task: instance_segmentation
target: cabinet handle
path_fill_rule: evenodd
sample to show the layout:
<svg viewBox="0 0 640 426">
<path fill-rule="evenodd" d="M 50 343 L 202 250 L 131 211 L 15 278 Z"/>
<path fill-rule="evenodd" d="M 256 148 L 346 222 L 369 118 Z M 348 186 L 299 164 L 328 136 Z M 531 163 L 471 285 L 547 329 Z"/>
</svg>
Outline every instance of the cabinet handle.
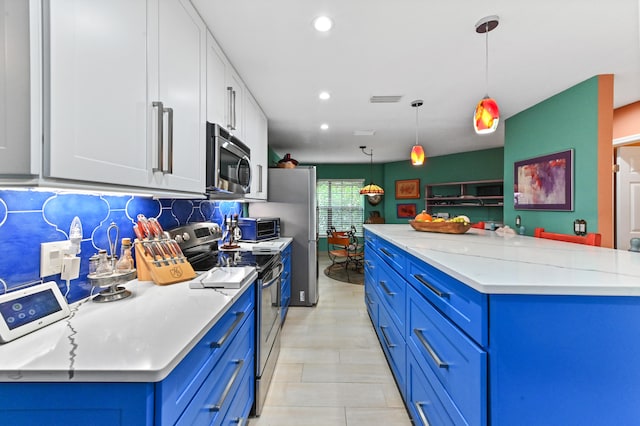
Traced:
<svg viewBox="0 0 640 426">
<path fill-rule="evenodd" d="M 370 261 L 365 259 L 365 264 L 368 269 L 375 269 L 375 268 L 374 264 Z"/>
<path fill-rule="evenodd" d="M 395 257 L 392 253 L 388 252 L 385 248 L 380 248 L 380 252 L 381 250 L 386 256 L 390 258 L 394 258 Z"/>
<path fill-rule="evenodd" d="M 443 292 L 435 287 L 435 286 L 423 278 L 421 275 L 417 274 L 413 274 L 414 278 L 420 282 L 424 285 L 435 294 L 440 297 L 443 298 L 449 298 L 449 293 Z"/>
<path fill-rule="evenodd" d="M 391 296 L 391 297 L 395 296 L 396 293 L 395 292 L 391 292 L 387 286 L 385 281 L 379 281 L 380 284 L 383 289 L 387 295 Z"/>
<path fill-rule="evenodd" d="M 430 424 L 427 419 L 423 409 L 422 410 L 422 406 L 427 405 L 428 405 L 428 403 L 416 401 L 414 404 L 420 418 L 420 419 L 424 426 L 430 426 Z"/>
<path fill-rule="evenodd" d="M 162 170 L 164 175 L 164 173 L 173 174 L 173 108 L 168 107 L 163 110 L 168 113 L 168 170 Z"/>
<path fill-rule="evenodd" d="M 159 101 L 152 101 L 152 107 L 157 108 L 157 130 L 158 144 L 157 166 L 152 169 L 153 172 L 163 172 L 163 153 L 164 149 L 163 144 L 163 129 L 164 131 L 163 120 L 164 110 L 163 103 Z"/>
<path fill-rule="evenodd" d="M 238 417 L 234 419 L 234 422 L 238 424 L 239 426 L 243 426 L 245 423 L 245 418 L 239 417 Z"/>
<path fill-rule="evenodd" d="M 232 86 L 228 86 L 227 88 L 229 99 L 229 113 L 227 127 L 230 130 L 236 130 L 236 110 L 235 112 L 236 105 L 236 92 L 234 91 Z"/>
<path fill-rule="evenodd" d="M 372 306 L 374 303 L 371 299 L 368 294 L 365 294 L 366 302 L 368 305 Z"/>
<path fill-rule="evenodd" d="M 233 361 L 237 364 L 237 366 L 234 372 L 226 386 L 220 399 L 217 404 L 208 406 L 209 411 L 214 412 L 218 412 L 222 407 L 241 369 L 243 365 L 244 361 L 243 359 Z"/>
<path fill-rule="evenodd" d="M 424 336 L 421 329 L 414 328 L 414 332 L 422 344 L 438 367 L 439 368 L 443 368 L 448 369 L 449 365 L 441 360 Z"/>
<path fill-rule="evenodd" d="M 385 330 L 385 329 L 389 327 L 386 326 L 380 326 L 380 329 L 383 335 L 384 341 L 385 339 L 385 344 L 390 348 L 396 347 L 396 344 L 391 343 L 391 342 Z"/>
<path fill-rule="evenodd" d="M 263 166 L 259 164 L 257 165 L 258 175 L 258 180 L 259 178 L 258 185 L 258 192 L 262 193 L 263 191 L 263 185 L 262 172 Z"/>
<path fill-rule="evenodd" d="M 242 320 L 245 314 L 244 312 L 237 312 L 235 321 L 232 324 L 224 335 L 216 342 L 214 342 L 210 343 L 210 348 L 218 348 L 222 347 L 232 332 Z"/>
</svg>

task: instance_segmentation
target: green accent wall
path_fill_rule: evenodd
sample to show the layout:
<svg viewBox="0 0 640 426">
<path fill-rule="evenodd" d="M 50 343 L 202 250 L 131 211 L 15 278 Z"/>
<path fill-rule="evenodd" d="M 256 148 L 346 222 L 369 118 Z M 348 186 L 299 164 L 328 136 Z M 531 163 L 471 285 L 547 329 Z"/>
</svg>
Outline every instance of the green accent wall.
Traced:
<svg viewBox="0 0 640 426">
<path fill-rule="evenodd" d="M 418 213 L 425 208 L 425 184 L 478 180 L 503 179 L 503 147 L 491 149 L 472 151 L 428 158 L 423 166 L 415 167 L 411 165 L 409 160 L 397 162 L 387 163 L 384 170 L 385 179 L 383 188 L 389 196 L 385 205 L 384 215 L 387 223 L 407 223 L 407 219 L 397 217 L 397 204 L 416 204 Z M 502 209 L 491 207 L 453 207 L 441 211 L 446 211 L 453 215 L 463 214 L 468 216 L 472 222 L 487 220 L 502 222 Z M 395 200 L 395 180 L 413 179 L 420 178 L 420 198 Z"/>
<path fill-rule="evenodd" d="M 596 76 L 566 90 L 534 106 L 511 117 L 505 121 L 504 167 L 505 193 L 504 219 L 506 224 L 514 228 L 516 216 L 520 214 L 526 235 L 533 235 L 534 227 L 542 227 L 551 232 L 573 233 L 573 221 L 578 218 L 587 220 L 588 230 L 598 230 L 597 181 L 598 117 L 598 77 Z M 574 148 L 574 211 L 567 212 L 555 211 L 515 210 L 513 196 L 514 175 L 513 162 Z"/>
</svg>

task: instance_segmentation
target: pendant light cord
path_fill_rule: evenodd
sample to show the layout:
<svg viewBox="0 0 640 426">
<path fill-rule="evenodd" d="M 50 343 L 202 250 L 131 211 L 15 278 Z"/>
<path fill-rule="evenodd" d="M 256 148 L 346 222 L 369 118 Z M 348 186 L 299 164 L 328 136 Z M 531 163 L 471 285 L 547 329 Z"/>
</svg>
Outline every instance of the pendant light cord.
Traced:
<svg viewBox="0 0 640 426">
<path fill-rule="evenodd" d="M 488 96 L 489 79 L 488 75 L 489 59 L 488 44 L 489 26 L 489 22 L 486 22 L 485 27 L 486 28 L 485 35 L 485 51 L 486 55 L 485 62 L 485 75 L 486 93 L 487 98 Z"/>
<path fill-rule="evenodd" d="M 415 145 L 418 145 L 418 110 L 419 106 L 416 106 L 416 132 L 415 130 L 416 140 Z"/>
</svg>

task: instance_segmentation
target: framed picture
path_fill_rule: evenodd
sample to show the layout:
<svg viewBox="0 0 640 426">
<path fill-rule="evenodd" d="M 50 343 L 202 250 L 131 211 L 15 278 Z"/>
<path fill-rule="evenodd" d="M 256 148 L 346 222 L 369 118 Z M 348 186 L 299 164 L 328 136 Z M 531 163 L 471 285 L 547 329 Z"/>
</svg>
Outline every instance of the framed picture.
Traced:
<svg viewBox="0 0 640 426">
<path fill-rule="evenodd" d="M 400 218 L 409 218 L 413 219 L 416 216 L 417 212 L 416 214 L 417 207 L 415 203 L 410 203 L 412 204 L 398 204 L 397 207 L 397 217 Z"/>
<path fill-rule="evenodd" d="M 524 210 L 542 210 L 573 211 L 573 149 L 520 161 L 514 163 L 514 208 Z"/>
<path fill-rule="evenodd" d="M 410 180 L 397 180 L 395 183 L 395 199 L 416 199 L 420 197 L 420 179 L 412 179 Z"/>
</svg>

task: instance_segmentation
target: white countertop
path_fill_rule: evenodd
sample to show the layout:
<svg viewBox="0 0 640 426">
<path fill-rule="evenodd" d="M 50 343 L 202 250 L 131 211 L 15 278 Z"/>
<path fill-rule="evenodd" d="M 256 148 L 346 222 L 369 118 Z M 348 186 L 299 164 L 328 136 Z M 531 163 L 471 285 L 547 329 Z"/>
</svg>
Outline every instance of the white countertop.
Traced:
<svg viewBox="0 0 640 426">
<path fill-rule="evenodd" d="M 590 295 L 609 296 L 640 296 L 640 253 L 554 241 L 526 236 L 500 233 L 472 228 L 466 234 L 446 234 L 414 231 L 409 224 L 387 225 L 373 225 L 366 224 L 365 228 L 409 253 L 454 277 L 480 292 L 488 294 Z"/>
<path fill-rule="evenodd" d="M 155 382 L 163 380 L 258 276 L 254 269 L 247 267 L 247 279 L 239 289 L 189 289 L 189 281 L 160 287 L 150 282 L 131 281 L 124 286 L 133 292 L 133 297 L 102 304 L 87 300 L 71 305 L 72 313 L 70 317 L 0 346 L 0 382 Z"/>
</svg>

